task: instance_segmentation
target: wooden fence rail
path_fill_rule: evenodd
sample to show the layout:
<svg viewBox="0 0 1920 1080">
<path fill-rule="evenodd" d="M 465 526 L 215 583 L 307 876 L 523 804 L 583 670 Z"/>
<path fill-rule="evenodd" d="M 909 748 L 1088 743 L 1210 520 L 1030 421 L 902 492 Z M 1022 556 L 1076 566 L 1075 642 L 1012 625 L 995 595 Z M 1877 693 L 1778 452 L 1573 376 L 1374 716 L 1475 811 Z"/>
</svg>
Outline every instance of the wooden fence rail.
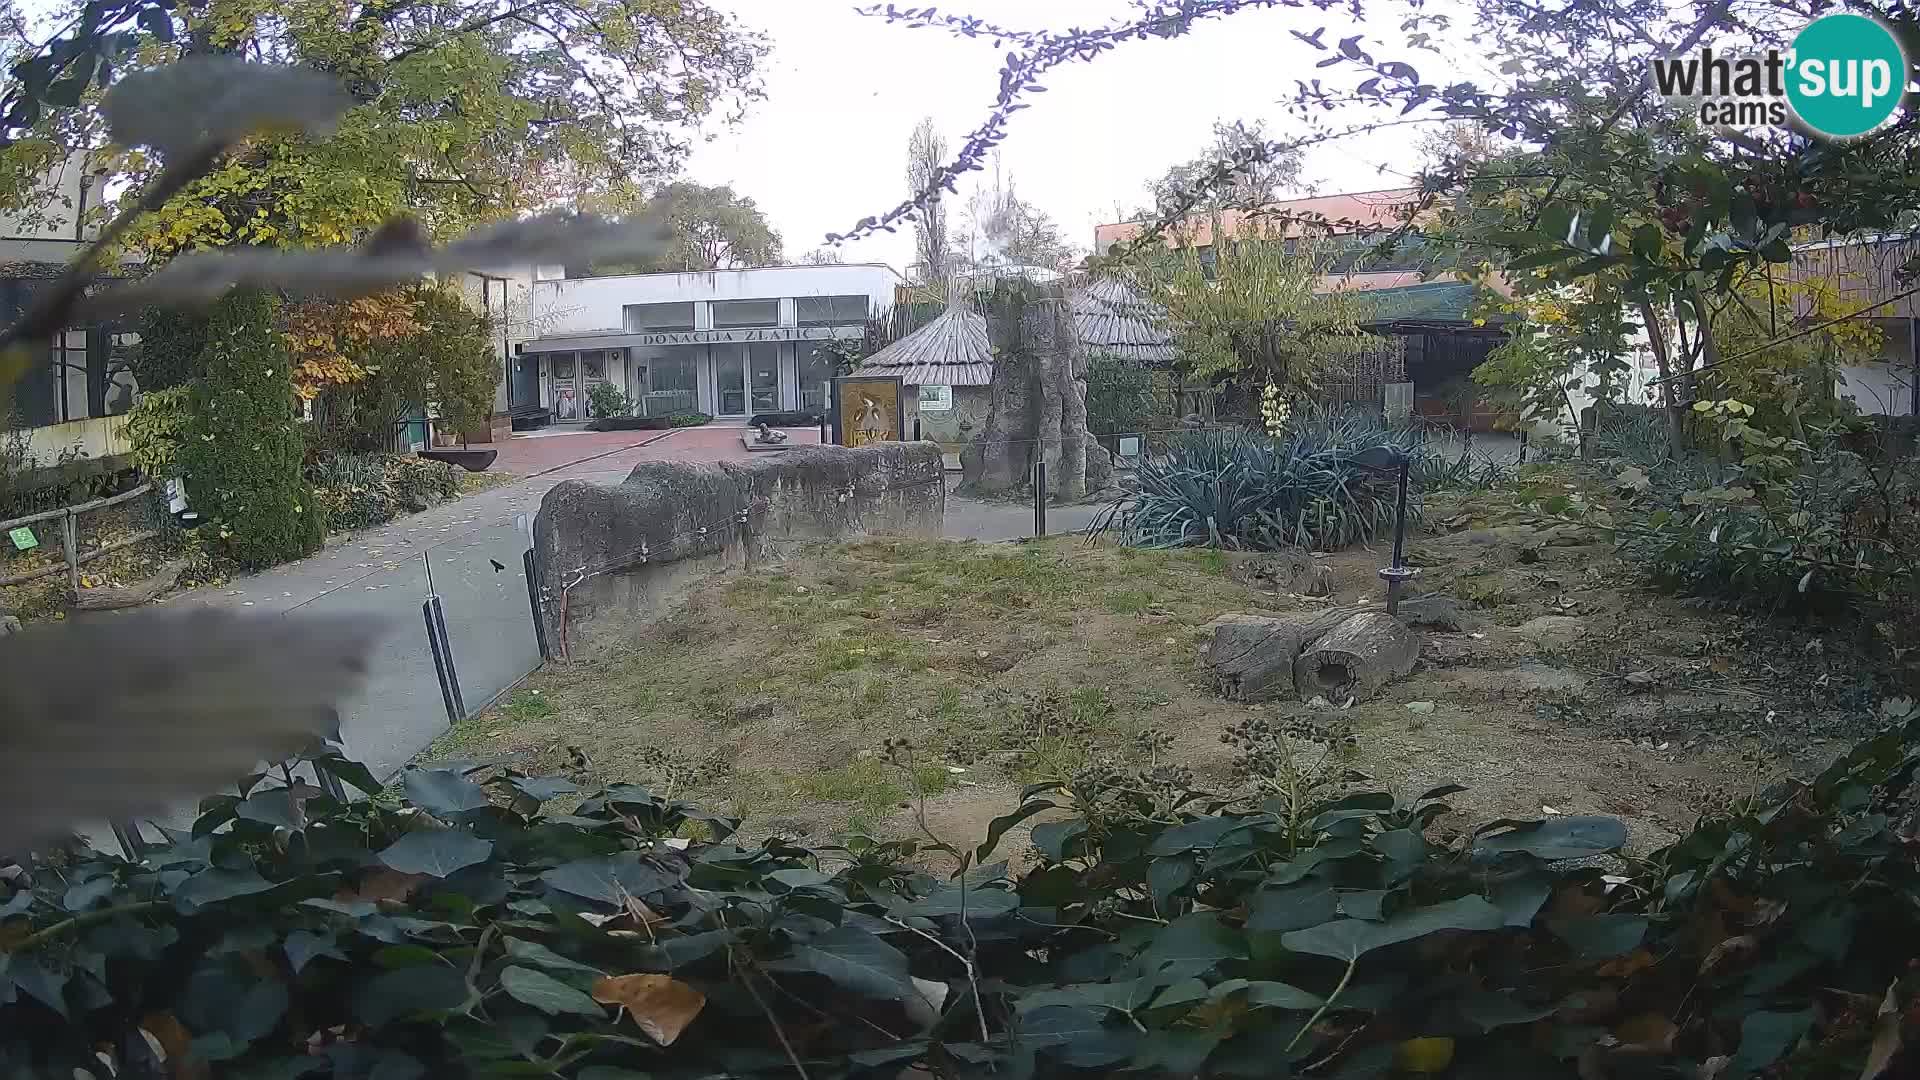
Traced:
<svg viewBox="0 0 1920 1080">
<path fill-rule="evenodd" d="M 146 530 L 112 543 L 95 548 L 83 553 L 78 551 L 78 517 L 82 514 L 100 511 L 152 492 L 154 486 L 149 482 L 120 494 L 0 522 L 0 533 L 26 525 L 57 519 L 61 520 L 63 564 L 24 574 L 0 579 L 0 587 L 14 586 L 50 577 L 65 571 L 68 576 L 70 589 L 76 597 L 80 593 L 79 567 L 105 554 L 160 535 L 159 530 Z"/>
</svg>

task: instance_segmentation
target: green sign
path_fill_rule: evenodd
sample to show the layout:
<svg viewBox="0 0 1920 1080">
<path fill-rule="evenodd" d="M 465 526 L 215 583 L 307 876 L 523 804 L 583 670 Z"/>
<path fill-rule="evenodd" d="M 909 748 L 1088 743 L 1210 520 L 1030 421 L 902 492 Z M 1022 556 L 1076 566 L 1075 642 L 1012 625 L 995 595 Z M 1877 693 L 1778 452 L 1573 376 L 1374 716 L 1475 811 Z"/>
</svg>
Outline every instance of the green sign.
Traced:
<svg viewBox="0 0 1920 1080">
<path fill-rule="evenodd" d="M 9 535 L 16 549 L 22 551 L 30 550 L 40 545 L 36 535 L 30 527 L 22 526 L 11 530 Z"/>
</svg>

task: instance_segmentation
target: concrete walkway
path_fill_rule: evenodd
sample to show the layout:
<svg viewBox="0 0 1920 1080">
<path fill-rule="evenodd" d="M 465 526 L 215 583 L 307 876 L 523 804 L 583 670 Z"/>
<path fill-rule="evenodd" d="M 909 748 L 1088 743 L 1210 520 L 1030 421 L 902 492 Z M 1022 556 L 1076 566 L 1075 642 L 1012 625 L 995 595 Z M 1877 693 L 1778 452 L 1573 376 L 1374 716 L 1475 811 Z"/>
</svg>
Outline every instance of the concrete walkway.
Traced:
<svg viewBox="0 0 1920 1080">
<path fill-rule="evenodd" d="M 229 582 L 180 594 L 166 602 L 275 612 L 316 611 L 350 612 L 384 617 L 390 628 L 374 656 L 367 686 L 341 710 L 348 751 L 382 776 L 396 770 L 446 728 L 446 713 L 426 636 L 422 606 L 431 589 L 441 597 L 463 702 L 471 715 L 540 664 L 522 559 L 531 542 L 530 525 L 546 492 L 565 479 L 617 484 L 640 462 L 651 460 L 714 461 L 746 458 L 738 427 L 708 427 L 659 432 L 610 433 L 646 440 L 608 449 L 600 437 L 565 435 L 536 439 L 548 461 L 577 446 L 583 457 L 371 530 L 343 536 L 313 557 Z M 1005 540 L 1032 534 L 1031 507 L 948 497 L 945 533 L 954 539 Z M 1056 507 L 1049 512 L 1050 533 L 1083 530 L 1099 507 Z"/>
</svg>

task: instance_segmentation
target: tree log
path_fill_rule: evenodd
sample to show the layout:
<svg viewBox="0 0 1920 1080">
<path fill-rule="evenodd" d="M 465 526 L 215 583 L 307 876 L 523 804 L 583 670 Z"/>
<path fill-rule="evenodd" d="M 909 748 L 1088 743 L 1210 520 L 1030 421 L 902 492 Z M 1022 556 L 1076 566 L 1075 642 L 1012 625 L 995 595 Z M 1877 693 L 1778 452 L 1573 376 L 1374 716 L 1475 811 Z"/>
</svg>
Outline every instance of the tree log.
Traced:
<svg viewBox="0 0 1920 1080">
<path fill-rule="evenodd" d="M 1245 614 L 1223 615 L 1209 623 L 1212 634 L 1205 658 L 1215 677 L 1217 689 L 1230 700 L 1252 702 L 1289 697 L 1294 694 L 1294 664 L 1301 651 L 1355 613 L 1356 609 L 1346 608 L 1276 617 Z"/>
<path fill-rule="evenodd" d="M 138 585 L 122 588 L 105 588 L 80 590 L 74 595 L 73 606 L 80 610 L 108 610 L 140 606 L 150 602 L 175 585 L 188 564 L 187 560 L 179 559 L 163 564 L 156 574 Z"/>
<path fill-rule="evenodd" d="M 1420 639 L 1397 619 L 1382 612 L 1367 611 L 1344 620 L 1302 650 L 1293 667 L 1296 692 L 1303 698 L 1321 696 L 1332 702 L 1366 699 L 1391 680 L 1409 674 L 1419 656 Z"/>
</svg>

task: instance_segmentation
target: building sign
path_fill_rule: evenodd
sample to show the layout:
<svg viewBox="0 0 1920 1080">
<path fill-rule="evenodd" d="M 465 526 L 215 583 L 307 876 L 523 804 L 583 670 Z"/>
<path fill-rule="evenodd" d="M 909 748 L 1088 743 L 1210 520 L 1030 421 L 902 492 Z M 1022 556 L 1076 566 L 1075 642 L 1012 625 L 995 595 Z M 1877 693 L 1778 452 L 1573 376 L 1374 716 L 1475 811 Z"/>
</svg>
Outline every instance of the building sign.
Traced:
<svg viewBox="0 0 1920 1080">
<path fill-rule="evenodd" d="M 622 340 L 637 345 L 692 345 L 705 344 L 831 340 L 859 336 L 864 333 L 864 327 L 817 326 L 813 327 L 776 327 L 682 331 L 636 334 Z"/>
<path fill-rule="evenodd" d="M 835 442 L 850 448 L 886 441 L 902 441 L 904 437 L 904 418 L 902 406 L 902 380 L 898 377 L 842 377 L 834 379 L 834 426 Z"/>
</svg>

